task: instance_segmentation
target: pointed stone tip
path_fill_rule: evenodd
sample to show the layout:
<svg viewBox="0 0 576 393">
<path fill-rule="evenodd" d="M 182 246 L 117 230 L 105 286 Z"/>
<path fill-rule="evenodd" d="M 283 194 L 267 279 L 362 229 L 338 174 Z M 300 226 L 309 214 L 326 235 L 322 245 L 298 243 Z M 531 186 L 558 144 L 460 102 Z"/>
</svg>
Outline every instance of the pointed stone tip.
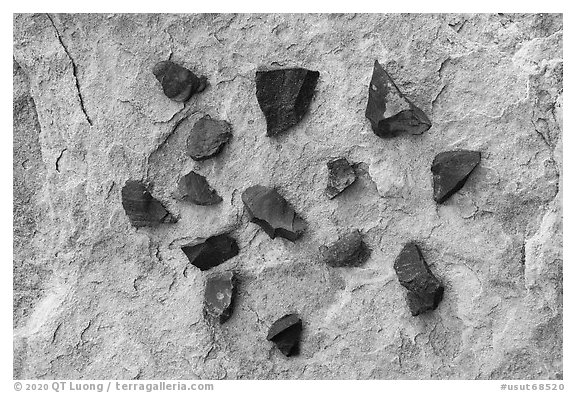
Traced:
<svg viewBox="0 0 576 393">
<path fill-rule="evenodd" d="M 434 159 L 431 169 L 433 176 L 434 187 L 433 198 L 438 204 L 442 204 L 463 187 L 472 172 L 481 161 L 481 154 L 479 151 L 465 150 L 456 150 L 439 153 Z"/>
</svg>

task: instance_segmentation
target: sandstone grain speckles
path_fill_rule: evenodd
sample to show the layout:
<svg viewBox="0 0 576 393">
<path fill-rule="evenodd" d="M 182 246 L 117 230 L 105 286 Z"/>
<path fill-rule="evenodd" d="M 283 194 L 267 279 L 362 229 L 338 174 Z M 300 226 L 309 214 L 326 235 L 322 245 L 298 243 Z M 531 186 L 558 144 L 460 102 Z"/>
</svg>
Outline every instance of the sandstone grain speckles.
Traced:
<svg viewBox="0 0 576 393">
<path fill-rule="evenodd" d="M 440 204 L 444 202 L 463 187 L 474 168 L 479 164 L 481 157 L 480 152 L 476 151 L 462 150 L 445 152 L 438 154 L 434 159 L 431 169 L 433 174 L 434 192 L 434 200 Z"/>
<path fill-rule="evenodd" d="M 275 189 L 257 185 L 248 188 L 242 194 L 242 200 L 252 221 L 264 229 L 265 232 L 273 239 L 278 236 L 289 240 L 293 242 L 299 238 L 303 233 L 306 227 L 304 220 L 299 217 L 288 203 Z"/>
<path fill-rule="evenodd" d="M 256 94 L 259 105 L 266 119 L 267 127 L 267 136 L 274 136 L 284 132 L 295 125 L 300 122 L 306 113 L 314 95 L 314 91 L 320 74 L 318 71 L 312 71 L 302 68 L 292 68 L 288 69 L 283 69 L 267 71 L 256 71 Z"/>
<path fill-rule="evenodd" d="M 268 331 L 267 340 L 272 341 L 281 352 L 288 357 L 299 354 L 299 345 L 302 328 L 302 320 L 295 314 L 288 314 L 274 322 Z"/>
<path fill-rule="evenodd" d="M 227 121 L 221 120 L 214 120 L 208 114 L 197 121 L 193 126 L 187 140 L 187 154 L 193 159 L 197 161 L 201 161 L 215 156 L 220 153 L 225 144 L 232 138 L 231 126 Z"/>
<path fill-rule="evenodd" d="M 370 121 L 372 129 L 376 135 L 383 138 L 394 137 L 400 133 L 405 132 L 412 134 L 421 134 L 426 131 L 431 127 L 431 122 L 422 110 L 416 106 L 402 94 L 394 82 L 377 60 L 375 60 L 372 78 L 370 82 L 368 103 L 365 114 Z"/>
<path fill-rule="evenodd" d="M 342 236 L 335 242 L 327 246 L 320 246 L 321 260 L 328 265 L 334 267 L 355 267 L 363 265 L 368 259 L 370 257 L 371 251 L 364 242 L 361 233 L 357 230 L 355 230 Z"/>
<path fill-rule="evenodd" d="M 197 205 L 202 205 L 202 206 L 218 204 L 223 200 L 218 194 L 208 183 L 205 177 L 192 171 L 181 178 L 178 185 L 178 190 L 182 199 Z"/>
<path fill-rule="evenodd" d="M 207 315 L 218 320 L 221 324 L 227 321 L 232 314 L 233 308 L 235 285 L 235 277 L 233 272 L 226 272 L 221 274 L 208 277 L 206 282 L 204 300 L 204 309 Z"/>
<path fill-rule="evenodd" d="M 443 297 L 444 288 L 438 279 L 433 275 L 423 257 L 418 247 L 415 243 L 407 243 L 395 260 L 394 267 L 400 284 L 408 290 L 407 297 L 408 305 L 413 316 L 416 316 L 427 311 L 436 309 Z"/>
<path fill-rule="evenodd" d="M 344 158 L 338 158 L 338 159 L 327 162 L 328 172 L 328 180 L 326 190 L 326 194 L 331 200 L 342 192 L 356 180 L 356 174 L 354 169 L 350 163 Z"/>
<path fill-rule="evenodd" d="M 165 95 L 172 100 L 179 102 L 184 102 L 190 99 L 193 94 L 201 92 L 206 88 L 207 80 L 204 76 L 198 77 L 189 70 L 181 66 L 170 61 L 161 61 L 154 66 L 152 71 L 162 86 Z"/>
<path fill-rule="evenodd" d="M 128 180 L 121 190 L 122 204 L 126 214 L 134 227 L 143 227 L 147 226 L 154 227 L 161 223 L 172 223 L 177 221 L 164 207 L 161 203 L 152 196 L 143 182 L 139 181 Z"/>
<path fill-rule="evenodd" d="M 239 248 L 235 239 L 226 234 L 221 234 L 207 238 L 204 242 L 193 246 L 186 246 L 182 247 L 182 251 L 186 254 L 191 264 L 203 271 L 208 270 L 223 263 L 229 259 L 235 256 L 239 253 Z"/>
</svg>

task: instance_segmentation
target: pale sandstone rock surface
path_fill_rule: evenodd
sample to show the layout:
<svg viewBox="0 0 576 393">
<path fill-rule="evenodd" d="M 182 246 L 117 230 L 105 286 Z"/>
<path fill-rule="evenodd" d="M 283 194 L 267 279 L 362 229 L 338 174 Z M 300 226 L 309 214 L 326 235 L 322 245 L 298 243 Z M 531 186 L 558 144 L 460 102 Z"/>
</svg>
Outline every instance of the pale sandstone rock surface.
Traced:
<svg viewBox="0 0 576 393">
<path fill-rule="evenodd" d="M 14 377 L 19 379 L 136 378 L 501 378 L 562 379 L 562 16 L 556 15 L 56 15 L 34 14 L 14 16 Z M 303 67 L 321 72 L 309 114 L 296 126 L 277 138 L 266 137 L 266 123 L 255 96 L 255 72 L 259 66 Z M 236 270 L 239 283 L 234 313 L 223 326 L 210 326 L 202 317 L 205 274 L 189 264 L 180 247 L 229 230 L 238 241 L 241 253 L 214 270 Z M 421 136 L 404 135 L 386 141 L 374 135 L 364 114 L 374 59 L 380 60 L 404 94 L 428 115 L 433 127 Z M 270 237 L 247 219 L 240 196 L 243 190 L 254 184 L 276 187 L 309 225 L 303 237 L 294 243 Z M 436 311 L 412 318 L 392 265 L 405 242 L 417 241 L 431 269 L 447 289 Z M 437 152 L 457 149 L 481 150 L 482 160 L 461 191 L 439 207 L 433 202 L 430 166 Z M 121 206 L 121 188 L 128 178 L 152 182 L 151 192 L 180 221 L 155 228 L 133 229 Z M 186 155 L 186 133 L 175 125 L 188 114 L 193 122 L 206 115 L 232 123 L 233 137 L 218 157 L 196 163 Z M 155 63 L 168 58 L 209 79 L 209 87 L 185 104 L 169 101 L 151 71 Z M 336 270 L 319 262 L 318 249 L 346 229 L 359 229 L 373 254 L 362 267 Z M 287 359 L 266 340 L 266 331 L 277 318 L 296 311 L 304 322 L 300 356 Z M 171 197 L 181 176 L 192 170 L 208 178 L 224 202 L 207 208 L 186 204 Z M 358 163 L 358 180 L 333 201 L 325 197 L 326 162 L 336 156 Z"/>
</svg>

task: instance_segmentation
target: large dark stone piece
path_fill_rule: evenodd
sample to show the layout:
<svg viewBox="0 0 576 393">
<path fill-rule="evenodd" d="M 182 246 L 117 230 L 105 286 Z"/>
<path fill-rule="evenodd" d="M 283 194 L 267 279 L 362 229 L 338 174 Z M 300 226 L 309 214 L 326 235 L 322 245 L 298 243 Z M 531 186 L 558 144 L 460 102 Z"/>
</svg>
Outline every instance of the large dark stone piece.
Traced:
<svg viewBox="0 0 576 393">
<path fill-rule="evenodd" d="M 226 272 L 219 275 L 208 277 L 205 288 L 204 303 L 204 309 L 207 315 L 216 319 L 218 319 L 221 324 L 227 321 L 230 317 L 233 311 L 233 307 L 235 284 L 234 272 Z"/>
<path fill-rule="evenodd" d="M 473 170 L 479 163 L 482 155 L 478 151 L 460 150 L 458 151 L 451 151 L 440 153 L 435 158 L 431 170 L 433 174 L 434 192 L 434 200 L 438 203 L 443 203 L 455 193 L 461 189 Z"/>
<path fill-rule="evenodd" d="M 425 261 L 417 245 L 413 243 L 407 243 L 395 261 L 394 267 L 400 283 L 408 290 L 407 297 L 408 305 L 413 316 L 416 316 L 427 311 L 436 309 L 443 297 L 444 288 L 436 277 L 433 275 Z"/>
<path fill-rule="evenodd" d="M 328 265 L 334 267 L 356 267 L 364 264 L 368 259 L 370 257 L 371 251 L 364 242 L 361 233 L 357 229 L 341 237 L 334 243 L 328 246 L 320 246 L 321 260 L 323 261 Z"/>
<path fill-rule="evenodd" d="M 186 246 L 182 247 L 182 250 L 186 255 L 191 263 L 203 271 L 210 269 L 223 263 L 227 260 L 235 256 L 239 253 L 239 249 L 236 240 L 227 234 L 222 234 L 210 237 L 204 242 L 200 244 L 192 246 Z"/>
<path fill-rule="evenodd" d="M 295 125 L 301 121 L 307 111 L 312 99 L 319 75 L 319 71 L 312 71 L 301 68 L 293 68 L 268 71 L 256 71 L 256 94 L 259 105 L 264 114 L 267 124 L 267 136 L 273 136 L 282 133 Z"/>
<path fill-rule="evenodd" d="M 123 208 L 133 227 L 142 227 L 147 226 L 154 227 L 161 223 L 173 223 L 177 220 L 165 209 L 163 205 L 150 194 L 145 184 L 140 181 L 129 180 L 124 185 L 121 192 Z"/>
<path fill-rule="evenodd" d="M 272 341 L 282 353 L 288 357 L 299 354 L 299 344 L 302 328 L 302 320 L 295 314 L 288 314 L 274 322 L 270 328 L 267 336 L 267 340 Z"/>
<path fill-rule="evenodd" d="M 242 200 L 249 214 L 251 221 L 262 227 L 267 234 L 273 239 L 278 236 L 289 240 L 293 242 L 299 238 L 303 233 L 306 227 L 305 222 L 299 217 L 288 203 L 275 189 L 257 185 L 245 190 L 242 195 Z"/>
<path fill-rule="evenodd" d="M 198 205 L 212 205 L 220 203 L 222 199 L 212 187 L 208 183 L 205 177 L 192 171 L 181 178 L 179 182 L 178 189 L 182 199 Z"/>
<path fill-rule="evenodd" d="M 187 69 L 170 61 L 161 61 L 154 66 L 152 72 L 161 84 L 165 95 L 172 100 L 179 102 L 185 102 L 194 94 L 202 91 L 206 88 L 207 80 L 204 76 L 198 77 L 193 73 Z"/>
<path fill-rule="evenodd" d="M 328 180 L 326 189 L 326 193 L 329 198 L 332 199 L 342 192 L 356 180 L 356 176 L 353 166 L 344 158 L 338 158 L 338 159 L 327 162 L 328 172 Z"/>
<path fill-rule="evenodd" d="M 402 94 L 394 82 L 376 59 L 374 66 L 372 78 L 370 82 L 368 102 L 365 115 L 371 122 L 372 129 L 377 136 L 384 138 L 393 137 L 403 132 L 407 132 L 411 134 L 421 134 L 426 131 L 431 127 L 431 122 L 421 109 L 416 106 L 407 98 Z"/>
<path fill-rule="evenodd" d="M 213 120 L 208 114 L 197 121 L 192 128 L 187 140 L 187 152 L 190 157 L 198 162 L 212 157 L 220 153 L 224 145 L 228 142 L 232 135 L 230 124 L 223 120 Z"/>
</svg>

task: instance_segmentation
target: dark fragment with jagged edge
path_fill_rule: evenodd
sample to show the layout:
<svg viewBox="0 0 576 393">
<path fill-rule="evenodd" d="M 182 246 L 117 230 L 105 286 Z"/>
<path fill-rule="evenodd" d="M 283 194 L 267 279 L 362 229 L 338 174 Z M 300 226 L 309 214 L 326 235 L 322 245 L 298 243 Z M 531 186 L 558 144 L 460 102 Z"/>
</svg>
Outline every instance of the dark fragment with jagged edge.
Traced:
<svg viewBox="0 0 576 393">
<path fill-rule="evenodd" d="M 273 239 L 278 236 L 284 238 L 293 242 L 302 236 L 306 228 L 304 220 L 300 218 L 289 204 L 275 189 L 257 185 L 248 188 L 242 194 L 242 200 L 252 221 L 258 225 Z"/>
<path fill-rule="evenodd" d="M 193 159 L 197 161 L 201 161 L 218 155 L 222 150 L 224 146 L 232 137 L 231 126 L 227 121 L 221 120 L 214 120 L 209 115 L 205 115 L 194 124 L 187 139 L 187 154 Z"/>
<path fill-rule="evenodd" d="M 140 181 L 128 180 L 121 190 L 122 204 L 126 214 L 134 227 L 154 227 L 162 223 L 173 223 L 177 221 L 175 217 L 170 214 L 160 202 L 154 198 L 148 190 L 146 185 Z"/>
<path fill-rule="evenodd" d="M 189 70 L 171 61 L 161 61 L 154 66 L 152 72 L 160 83 L 166 96 L 174 101 L 183 102 L 189 100 L 192 95 L 203 91 L 207 85 L 207 78 L 203 76 L 198 77 Z"/>
<path fill-rule="evenodd" d="M 302 321 L 297 314 L 288 314 L 274 322 L 268 331 L 267 340 L 272 341 L 281 352 L 288 357 L 300 354 L 299 353 L 299 346 L 302 329 Z"/>
<path fill-rule="evenodd" d="M 313 97 L 315 88 L 320 74 L 318 71 L 312 71 L 302 68 L 291 68 L 267 71 L 256 71 L 256 94 L 259 105 L 265 117 L 267 125 L 267 136 L 274 136 L 284 132 L 297 124 L 302 120 L 308 109 Z"/>
<path fill-rule="evenodd" d="M 183 246 L 182 250 L 188 258 L 191 264 L 203 271 L 208 270 L 225 262 L 239 253 L 239 248 L 235 239 L 226 234 L 221 234 L 207 238 L 204 242 L 193 246 Z"/>
<path fill-rule="evenodd" d="M 328 171 L 328 178 L 326 192 L 328 198 L 333 199 L 342 192 L 356 180 L 356 174 L 352 165 L 344 158 L 338 158 L 327 163 Z"/>
<path fill-rule="evenodd" d="M 204 206 L 217 204 L 223 201 L 222 199 L 218 194 L 209 184 L 204 176 L 198 174 L 192 171 L 181 178 L 178 185 L 179 196 L 184 200 L 195 204 Z"/>
<path fill-rule="evenodd" d="M 434 200 L 440 204 L 444 202 L 463 187 L 474 168 L 480 163 L 481 157 L 481 153 L 477 151 L 463 150 L 445 152 L 438 154 L 434 159 L 431 169 L 433 174 L 434 194 Z"/>
<path fill-rule="evenodd" d="M 334 267 L 357 267 L 363 265 L 370 257 L 371 251 L 363 241 L 361 233 L 357 230 L 354 230 L 342 236 L 335 242 L 327 246 L 321 246 L 320 249 L 321 260 L 328 265 Z"/>
<path fill-rule="evenodd" d="M 229 319 L 233 311 L 234 298 L 235 292 L 235 276 L 233 272 L 226 272 L 208 277 L 205 286 L 204 305 L 204 309 L 207 316 L 218 320 L 222 324 Z"/>
<path fill-rule="evenodd" d="M 370 121 L 373 132 L 380 137 L 385 138 L 394 137 L 401 133 L 420 134 L 428 130 L 431 126 L 431 122 L 422 110 L 415 105 L 406 97 L 401 92 L 389 75 L 376 59 L 374 66 L 372 78 L 370 82 L 368 102 L 365 114 Z"/>
<path fill-rule="evenodd" d="M 415 243 L 410 242 L 406 244 L 401 252 L 395 260 L 394 267 L 400 284 L 408 290 L 407 297 L 408 306 L 413 316 L 416 316 L 427 311 L 436 309 L 443 298 L 444 288 L 438 279 L 433 275 L 423 257 L 418 247 Z"/>
</svg>

